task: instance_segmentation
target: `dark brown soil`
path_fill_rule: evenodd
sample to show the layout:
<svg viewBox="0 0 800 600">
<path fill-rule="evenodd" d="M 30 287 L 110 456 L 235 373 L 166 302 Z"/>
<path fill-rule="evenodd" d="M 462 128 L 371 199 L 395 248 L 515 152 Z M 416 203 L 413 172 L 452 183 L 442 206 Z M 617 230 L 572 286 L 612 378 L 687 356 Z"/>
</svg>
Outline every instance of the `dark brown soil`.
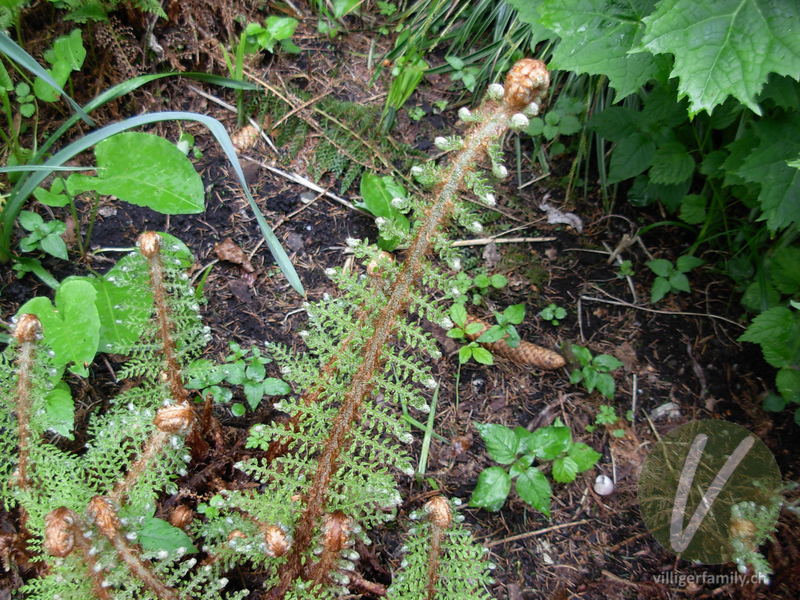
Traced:
<svg viewBox="0 0 800 600">
<path fill-rule="evenodd" d="M 755 347 L 736 343 L 742 311 L 729 281 L 707 266 L 692 273 L 692 294 L 672 295 L 654 307 L 647 302 L 652 275 L 644 265 L 649 256 L 636 244 L 621 255 L 635 263 L 635 302 L 628 283 L 607 260 L 603 245 L 613 249 L 625 234 L 657 218 L 616 202 L 617 214 L 603 214 L 595 197 L 566 199 L 555 174 L 534 186 L 502 192 L 493 233 L 530 223 L 514 235 L 555 237 L 552 242 L 498 245 L 490 271 L 507 275 L 509 287 L 493 292 L 488 303 L 499 310 L 512 303 L 526 303 L 527 316 L 520 329 L 523 338 L 555 349 L 573 342 L 618 357 L 625 365 L 616 373 L 617 393 L 612 403 L 569 383 L 568 370 L 541 372 L 524 370 L 500 358 L 494 366 L 458 365 L 455 344 L 437 331 L 448 353 L 434 367 L 440 388 L 434 431 L 449 441 L 432 443 L 425 482 L 402 479 L 404 498 L 400 521 L 436 488 L 467 502 L 481 469 L 491 464 L 472 424 L 492 422 L 532 429 L 562 419 L 580 439 L 604 454 L 597 467 L 556 489 L 550 521 L 514 496 L 498 514 L 469 508 L 463 511 L 476 538 L 489 547 L 495 564 L 493 597 L 510 599 L 739 598 L 796 598 L 800 587 L 796 518 L 784 510 L 772 542 L 764 548 L 776 573 L 770 586 L 698 585 L 679 586 L 654 582 L 657 575 L 669 572 L 731 574 L 734 566 L 693 566 L 661 548 L 643 526 L 637 502 L 637 476 L 643 460 L 656 437 L 691 419 L 731 419 L 755 432 L 774 453 L 786 481 L 800 478 L 796 444 L 797 428 L 789 414 L 767 414 L 760 408 L 760 396 L 774 378 Z M 296 333 L 303 328 L 302 301 L 275 267 L 237 182 L 212 140 L 189 126 L 205 155 L 196 164 L 207 188 L 205 213 L 197 216 L 166 216 L 116 201 L 104 200 L 108 216 L 98 218 L 91 239 L 91 248 L 129 248 L 143 229 L 167 231 L 181 238 L 196 255 L 196 273 L 216 259 L 214 245 L 228 237 L 252 257 L 253 273 L 226 261 L 216 262 L 204 287 L 203 317 L 215 335 L 207 355 L 221 359 L 230 340 L 246 345 L 275 340 L 297 345 Z M 292 259 L 311 300 L 335 291 L 323 271 L 346 262 L 345 238 L 376 238 L 372 220 L 322 196 L 306 205 L 299 196 L 308 190 L 259 168 L 249 170 L 255 198 Z M 355 101 L 381 104 L 383 85 L 367 88 L 366 37 L 360 34 L 339 37 L 332 45 L 316 38 L 311 18 L 302 24 L 299 57 L 281 56 L 255 69 L 274 86 L 298 77 L 313 96 L 334 87 Z M 221 488 L 246 484 L 231 465 L 243 456 L 246 428 L 273 415 L 265 401 L 260 409 L 238 420 L 224 407 L 214 407 L 223 427 L 211 456 L 180 482 L 186 498 L 207 498 Z M 233 131 L 235 117 L 190 91 L 185 81 L 167 80 L 134 94 L 134 100 L 111 106 L 103 123 L 139 110 L 191 109 L 218 117 Z M 369 580 L 388 584 L 398 559 L 399 528 L 393 525 L 373 533 L 374 546 L 361 549 L 360 572 Z M 431 153 L 430 140 L 455 121 L 454 109 L 413 122 L 402 111 L 394 136 Z M 30 275 L 18 281 L 7 265 L 0 272 L 0 316 L 6 323 L 23 301 L 50 291 Z M 621 415 L 635 407 L 635 420 L 620 439 L 601 427 L 593 433 L 585 432 L 602 404 L 611 403 Z M 90 268 L 103 272 L 120 254 L 107 250 L 71 264 L 47 258 L 43 262 L 59 279 Z M 115 385 L 100 360 L 93 368 L 97 383 L 75 389 L 85 416 Z M 652 256 L 674 259 L 685 249 L 678 232 L 662 227 L 642 240 Z M 547 225 L 536 204 L 549 195 L 549 202 L 579 215 L 586 224 L 582 234 L 559 225 Z M 413 96 L 410 103 L 430 108 L 436 98 L 454 99 L 446 78 L 435 78 Z M 535 315 L 550 302 L 566 308 L 569 316 L 556 328 Z M 594 494 L 591 484 L 599 471 L 616 477 L 616 493 L 603 497 Z M 282 167 L 301 172 L 313 149 L 313 139 L 298 155 L 277 158 Z M 649 419 L 652 410 L 673 401 L 679 410 L 671 418 Z M 276 157 L 261 141 L 246 154 L 271 163 Z M 258 574 L 242 573 L 231 580 L 258 590 Z M 486 265 L 482 246 L 465 251 L 477 268 Z M 19 583 L 18 571 L 13 567 L 0 586 Z M 177 128 L 164 124 L 156 130 L 176 140 Z M 201 86 L 233 104 L 232 93 Z M 13 515 L 3 515 L 3 529 L 15 528 Z M 177 498 L 164 498 L 161 514 L 166 514 Z M 336 192 L 336 182 L 324 180 L 321 184 Z M 492 317 L 486 306 L 475 310 Z M 213 66 L 210 53 L 201 59 Z"/>
</svg>

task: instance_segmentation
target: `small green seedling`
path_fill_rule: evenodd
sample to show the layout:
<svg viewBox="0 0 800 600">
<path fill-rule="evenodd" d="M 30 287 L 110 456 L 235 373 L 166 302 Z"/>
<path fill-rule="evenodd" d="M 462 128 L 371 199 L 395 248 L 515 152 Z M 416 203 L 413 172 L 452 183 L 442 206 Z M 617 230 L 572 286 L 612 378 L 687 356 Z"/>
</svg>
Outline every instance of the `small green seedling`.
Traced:
<svg viewBox="0 0 800 600">
<path fill-rule="evenodd" d="M 461 81 L 466 89 L 471 92 L 473 92 L 476 84 L 476 75 L 480 72 L 480 68 L 475 66 L 467 66 L 463 59 L 454 56 L 448 56 L 445 59 L 454 71 L 450 76 L 452 81 Z"/>
<path fill-rule="evenodd" d="M 618 265 L 617 277 L 622 278 L 629 277 L 634 275 L 634 271 L 632 261 L 628 260 L 624 260 Z"/>
<path fill-rule="evenodd" d="M 601 455 L 584 443 L 573 441 L 571 430 L 558 419 L 551 426 L 543 427 L 531 433 L 522 427 L 510 428 L 497 424 L 475 424 L 491 459 L 503 466 L 488 467 L 481 472 L 469 502 L 470 506 L 480 507 L 495 512 L 502 508 L 510 492 L 514 479 L 517 494 L 529 505 L 549 517 L 552 492 L 551 484 L 541 467 L 547 465 L 551 467 L 551 477 L 557 483 L 573 482 L 578 474 L 594 467 Z M 538 462 L 540 466 L 534 466 L 534 462 Z"/>
<path fill-rule="evenodd" d="M 299 54 L 300 50 L 291 40 L 299 21 L 291 17 L 269 16 L 265 21 L 263 25 L 251 22 L 246 27 L 243 33 L 245 41 L 244 54 L 251 54 L 263 49 L 271 53 L 275 52 L 275 45 L 279 43 L 283 51 L 290 53 Z"/>
<path fill-rule="evenodd" d="M 447 331 L 447 336 L 458 340 L 467 341 L 468 336 L 473 336 L 479 333 L 484 326 L 480 323 L 467 323 L 467 311 L 462 303 L 455 303 L 450 309 L 449 313 L 454 326 Z M 459 349 L 458 355 L 460 364 L 464 364 L 472 359 L 481 364 L 490 365 L 494 364 L 491 352 L 481 346 L 475 341 L 470 341 Z"/>
<path fill-rule="evenodd" d="M 15 86 L 14 91 L 19 109 L 21 115 L 25 118 L 30 118 L 35 112 L 34 96 L 30 87 L 26 82 L 20 82 Z"/>
<path fill-rule="evenodd" d="M 243 349 L 239 344 L 230 341 L 229 348 L 231 352 L 220 365 L 206 359 L 194 360 L 186 370 L 186 388 L 200 390 L 200 396 L 211 394 L 216 402 L 226 405 L 233 397 L 233 392 L 230 388 L 219 385 L 225 383 L 236 386 L 242 386 L 246 401 L 251 410 L 255 410 L 265 395 L 276 396 L 290 394 L 291 387 L 283 380 L 266 376 L 265 365 L 271 362 L 269 358 L 261 354 L 258 348 Z M 237 417 L 245 415 L 245 407 L 240 403 L 233 403 L 230 411 Z"/>
<path fill-rule="evenodd" d="M 419 121 L 425 117 L 426 113 L 424 109 L 418 106 L 415 106 L 408 109 L 408 116 L 414 121 Z"/>
<path fill-rule="evenodd" d="M 565 318 L 567 313 L 565 309 L 553 303 L 551 303 L 539 312 L 538 316 L 556 326 Z"/>
<path fill-rule="evenodd" d="M 678 258 L 675 264 L 665 259 L 654 259 L 646 263 L 656 276 L 651 289 L 651 302 L 656 303 L 669 293 L 690 292 L 690 285 L 686 273 L 703 264 L 703 260 L 690 255 L 685 255 Z"/>
<path fill-rule="evenodd" d="M 33 252 L 39 250 L 56 257 L 64 260 L 68 259 L 66 244 L 61 236 L 67 230 L 64 222 L 57 220 L 46 221 L 37 213 L 30 211 L 21 211 L 18 220 L 20 224 L 29 234 L 20 240 L 19 247 L 24 252 Z"/>
<path fill-rule="evenodd" d="M 570 382 L 574 384 L 582 382 L 589 394 L 596 389 L 604 396 L 609 399 L 613 399 L 615 392 L 615 383 L 611 372 L 622 366 L 621 362 L 613 356 L 605 354 L 594 356 L 588 348 L 572 344 L 571 349 L 573 355 L 580 365 L 580 369 L 574 369 L 570 375 Z"/>
<path fill-rule="evenodd" d="M 376 217 L 375 222 L 379 229 L 378 244 L 380 248 L 386 251 L 392 251 L 399 246 L 410 229 L 410 222 L 404 213 L 410 210 L 410 202 L 405 187 L 398 183 L 390 176 L 380 176 L 366 171 L 362 176 L 360 186 L 362 201 L 355 204 L 357 207 L 367 211 Z"/>
<path fill-rule="evenodd" d="M 612 436 L 619 438 L 624 437 L 625 433 L 625 430 L 621 428 L 615 428 L 611 429 L 611 427 L 617 424 L 620 420 L 614 408 L 608 405 L 601 405 L 596 416 L 594 424 L 585 426 L 588 432 L 594 432 L 599 424 L 608 426 Z M 628 411 L 627 418 L 632 421 L 632 411 Z"/>
<path fill-rule="evenodd" d="M 501 313 L 495 313 L 497 324 L 492 326 L 477 339 L 478 343 L 492 343 L 502 340 L 509 346 L 513 348 L 518 346 L 521 340 L 519 335 L 514 326 L 519 324 L 524 320 L 525 312 L 525 308 L 524 304 L 516 304 L 508 307 Z"/>
</svg>

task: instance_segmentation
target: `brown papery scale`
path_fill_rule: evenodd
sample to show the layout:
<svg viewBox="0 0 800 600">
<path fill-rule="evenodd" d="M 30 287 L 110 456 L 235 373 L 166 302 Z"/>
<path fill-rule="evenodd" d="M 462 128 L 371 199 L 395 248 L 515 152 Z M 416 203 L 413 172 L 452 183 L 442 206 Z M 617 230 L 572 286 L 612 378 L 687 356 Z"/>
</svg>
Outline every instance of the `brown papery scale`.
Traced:
<svg viewBox="0 0 800 600">
<path fill-rule="evenodd" d="M 431 521 L 435 526 L 441 529 L 446 529 L 450 526 L 452 519 L 452 511 L 449 503 L 443 496 L 435 496 L 428 501 L 424 506 L 424 510 L 428 513 Z"/>
<path fill-rule="evenodd" d="M 36 315 L 30 314 L 25 314 L 20 316 L 13 334 L 18 343 L 34 342 L 37 336 L 37 335 L 41 333 L 41 325 Z"/>
<path fill-rule="evenodd" d="M 45 529 L 43 545 L 44 550 L 52 556 L 59 557 L 65 557 L 71 553 L 75 545 L 75 539 L 73 527 L 74 523 L 74 518 L 70 510 L 65 507 L 60 507 L 47 514 L 45 518 Z"/>
<path fill-rule="evenodd" d="M 533 59 L 522 59 L 516 63 L 508 73 L 506 77 L 504 89 L 504 101 L 511 108 L 515 110 L 522 110 L 532 102 L 538 101 L 549 85 L 550 77 L 544 62 Z"/>
<path fill-rule="evenodd" d="M 91 516 L 103 535 L 110 538 L 116 536 L 119 531 L 120 526 L 120 522 L 110 500 L 101 496 L 93 497 L 88 506 L 88 511 Z"/>
<path fill-rule="evenodd" d="M 187 403 L 180 403 L 162 408 L 157 412 L 154 423 L 159 430 L 168 433 L 188 433 L 193 426 L 196 417 L 195 412 L 193 407 Z"/>
<path fill-rule="evenodd" d="M 352 521 L 340 511 L 325 515 L 322 529 L 323 533 L 323 544 L 326 551 L 331 552 L 339 552 L 346 546 L 352 531 Z"/>
<path fill-rule="evenodd" d="M 160 247 L 160 237 L 157 233 L 149 231 L 141 234 L 138 239 L 139 247 L 142 254 L 147 258 L 151 258 L 158 254 Z"/>
<path fill-rule="evenodd" d="M 171 511 L 169 519 L 170 524 L 181 529 L 183 529 L 191 523 L 194 517 L 194 511 L 186 505 L 179 505 Z"/>
<path fill-rule="evenodd" d="M 267 549 L 267 554 L 273 557 L 279 557 L 284 555 L 288 550 L 290 546 L 289 540 L 285 532 L 278 525 L 269 525 L 264 529 L 263 534 Z"/>
</svg>

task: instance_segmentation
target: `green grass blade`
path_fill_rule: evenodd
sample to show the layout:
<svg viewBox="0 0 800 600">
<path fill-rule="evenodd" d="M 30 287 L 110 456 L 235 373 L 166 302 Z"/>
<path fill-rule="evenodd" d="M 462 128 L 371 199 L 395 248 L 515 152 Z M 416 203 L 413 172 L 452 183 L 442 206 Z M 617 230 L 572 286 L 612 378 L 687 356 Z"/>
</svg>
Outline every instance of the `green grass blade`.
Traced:
<svg viewBox="0 0 800 600">
<path fill-rule="evenodd" d="M 75 167 L 61 166 L 57 167 L 42 165 L 34 165 L 26 164 L 28 165 L 23 165 L 0 167 L 0 173 L 25 172 L 46 171 L 48 174 L 55 171 L 73 171 L 96 170 L 96 167 Z"/>
<path fill-rule="evenodd" d="M 95 124 L 78 103 L 73 100 L 52 78 L 42 66 L 29 54 L 4 33 L 0 31 L 0 51 L 12 60 L 36 76 L 42 79 L 54 88 L 58 90 L 65 99 L 79 116 L 83 120 L 90 125 Z"/>
<path fill-rule="evenodd" d="M 302 284 L 285 251 L 264 218 L 251 193 L 231 140 L 223 125 L 217 120 L 211 117 L 195 113 L 178 111 L 168 111 L 136 116 L 123 121 L 111 124 L 92 132 L 70 144 L 55 154 L 45 163 L 45 167 L 58 167 L 75 156 L 114 134 L 136 127 L 151 123 L 172 120 L 185 120 L 194 121 L 205 125 L 218 141 L 232 166 L 241 185 L 265 240 L 276 262 L 294 289 L 301 295 L 305 295 Z M 38 185 L 45 179 L 53 169 L 33 172 L 18 191 L 9 198 L 2 215 L 2 232 L 0 232 L 0 260 L 7 261 L 10 257 L 10 242 L 14 223 L 25 202 Z"/>
</svg>

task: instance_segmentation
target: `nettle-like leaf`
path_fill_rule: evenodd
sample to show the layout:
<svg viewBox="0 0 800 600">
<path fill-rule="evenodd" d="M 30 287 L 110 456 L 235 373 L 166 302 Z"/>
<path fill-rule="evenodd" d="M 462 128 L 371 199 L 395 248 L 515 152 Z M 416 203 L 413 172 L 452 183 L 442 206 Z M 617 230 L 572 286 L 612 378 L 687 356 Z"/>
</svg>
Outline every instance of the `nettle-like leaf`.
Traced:
<svg viewBox="0 0 800 600">
<path fill-rule="evenodd" d="M 740 336 L 739 341 L 747 341 L 760 344 L 766 361 L 774 367 L 792 367 L 800 363 L 800 313 L 781 306 L 772 308 L 763 312 L 755 318 L 745 332 Z"/>
<path fill-rule="evenodd" d="M 557 33 L 562 39 L 554 51 L 551 67 L 583 73 L 607 75 L 609 83 L 616 91 L 617 100 L 635 92 L 643 85 L 660 73 L 659 60 L 648 53 L 628 54 L 639 45 L 644 31 L 644 17 L 652 12 L 656 0 L 633 0 L 623 3 L 612 0 L 545 0 L 538 8 L 541 24 Z"/>
<path fill-rule="evenodd" d="M 642 47 L 654 53 L 672 53 L 676 59 L 671 76 L 680 78 L 679 94 L 690 98 L 690 114 L 694 115 L 704 110 L 708 112 L 732 95 L 756 113 L 762 114 L 755 99 L 771 72 L 796 77 L 800 70 L 800 38 L 797 34 L 796 24 L 800 21 L 800 5 L 794 0 L 662 0 L 653 14 L 643 19 L 647 28 L 641 41 Z"/>
<path fill-rule="evenodd" d="M 102 194 L 114 195 L 132 204 L 148 207 L 163 214 L 192 214 L 204 212 L 204 187 L 200 177 L 189 160 L 174 144 L 156 135 L 138 132 L 126 132 L 114 135 L 97 144 L 95 151 L 98 167 L 98 176 L 94 177 L 78 174 L 71 175 L 67 180 L 67 187 L 71 196 L 86 191 L 96 191 Z"/>
<path fill-rule="evenodd" d="M 786 163 L 800 151 L 800 117 L 795 114 L 790 117 L 762 120 L 752 124 L 759 143 L 743 159 L 734 173 L 746 181 L 760 184 L 761 188 L 758 198 L 767 227 L 772 231 L 789 226 L 800 221 L 800 171 Z M 733 159 L 730 165 L 734 166 Z"/>
</svg>

